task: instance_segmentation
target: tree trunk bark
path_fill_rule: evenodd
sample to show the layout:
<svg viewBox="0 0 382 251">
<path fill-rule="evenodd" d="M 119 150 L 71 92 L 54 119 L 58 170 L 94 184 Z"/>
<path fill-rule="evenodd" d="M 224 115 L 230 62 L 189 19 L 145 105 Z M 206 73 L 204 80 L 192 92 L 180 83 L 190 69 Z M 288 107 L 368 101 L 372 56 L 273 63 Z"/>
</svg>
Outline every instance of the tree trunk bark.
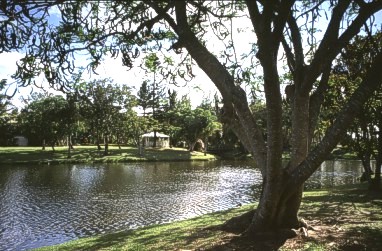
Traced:
<svg viewBox="0 0 382 251">
<path fill-rule="evenodd" d="M 382 122 L 381 120 L 379 124 L 378 122 L 379 131 L 378 132 L 377 149 L 376 164 L 375 171 L 375 175 L 373 180 L 372 181 L 372 186 L 369 188 L 374 191 L 379 191 L 382 189 L 381 186 L 381 176 L 382 156 Z"/>
<path fill-rule="evenodd" d="M 143 156 L 144 154 L 144 146 L 141 144 L 139 144 L 138 147 L 138 154 L 139 156 Z"/>
<path fill-rule="evenodd" d="M 117 137 L 117 143 L 119 150 L 123 149 L 121 147 L 120 140 L 120 136 L 118 132 Z"/>
<path fill-rule="evenodd" d="M 67 144 L 68 150 L 67 154 L 68 152 L 67 158 L 69 158 L 70 160 L 71 156 L 71 146 L 72 148 L 71 143 L 71 137 L 69 136 L 67 136 Z"/>
<path fill-rule="evenodd" d="M 204 152 L 204 156 L 208 155 L 207 154 L 208 148 L 208 137 L 205 137 Z"/>
<path fill-rule="evenodd" d="M 378 157 L 380 158 L 377 158 L 376 162 L 375 175 L 371 182 L 371 186 L 369 188 L 370 190 L 375 191 L 381 191 L 381 172 L 382 160 L 382 156 Z"/>
<path fill-rule="evenodd" d="M 107 156 L 108 155 L 108 151 L 109 147 L 108 149 L 109 146 L 108 141 L 108 137 L 106 134 L 104 137 L 104 156 Z"/>
<path fill-rule="evenodd" d="M 303 187 L 295 188 L 287 188 L 285 182 L 280 182 L 278 186 L 265 184 L 263 193 L 257 208 L 250 224 L 244 233 L 245 236 L 263 237 L 263 233 L 276 233 L 280 230 L 287 229 L 296 229 L 300 227 L 298 216 L 298 210 L 299 210 L 302 197 Z"/>
<path fill-rule="evenodd" d="M 367 153 L 364 154 L 362 154 L 361 159 L 364 170 L 364 172 L 361 178 L 361 181 L 368 181 L 370 187 L 372 182 L 371 178 L 372 172 L 370 161 L 371 154 Z"/>
</svg>

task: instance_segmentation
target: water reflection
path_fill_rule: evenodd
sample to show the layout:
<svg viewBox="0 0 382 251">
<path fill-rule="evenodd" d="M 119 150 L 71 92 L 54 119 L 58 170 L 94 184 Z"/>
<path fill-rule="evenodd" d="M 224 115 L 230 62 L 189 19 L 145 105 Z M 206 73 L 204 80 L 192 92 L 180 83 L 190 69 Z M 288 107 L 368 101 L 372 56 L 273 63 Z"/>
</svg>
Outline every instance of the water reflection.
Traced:
<svg viewBox="0 0 382 251">
<path fill-rule="evenodd" d="M 359 182 L 359 178 L 362 174 L 363 171 L 361 162 L 352 160 L 333 160 L 331 161 L 325 161 L 320 167 L 312 176 L 305 185 L 305 188 L 309 189 L 329 187 L 341 185 L 346 184 L 353 184 Z"/>
<path fill-rule="evenodd" d="M 148 163 L 101 165 L 25 166 L 0 167 L 0 250 L 22 250 L 59 243 L 81 237 L 176 220 L 234 207 L 238 205 L 255 201 L 259 193 L 261 178 L 260 172 L 248 162 L 168 162 L 164 163 Z M 326 162 L 309 183 L 313 187 L 352 182 L 360 175 L 359 166 L 351 162 Z"/>
<path fill-rule="evenodd" d="M 183 219 L 218 210 L 230 208 L 240 203 L 247 203 L 254 200 L 249 188 L 251 184 L 259 182 L 260 176 L 259 172 L 247 164 L 234 166 L 211 163 L 177 163 L 161 163 L 102 165 L 87 166 L 85 165 L 26 167 L 2 167 L 0 203 L 0 250 L 20 250 L 63 242 L 75 238 L 157 223 L 169 222 L 178 219 Z"/>
</svg>

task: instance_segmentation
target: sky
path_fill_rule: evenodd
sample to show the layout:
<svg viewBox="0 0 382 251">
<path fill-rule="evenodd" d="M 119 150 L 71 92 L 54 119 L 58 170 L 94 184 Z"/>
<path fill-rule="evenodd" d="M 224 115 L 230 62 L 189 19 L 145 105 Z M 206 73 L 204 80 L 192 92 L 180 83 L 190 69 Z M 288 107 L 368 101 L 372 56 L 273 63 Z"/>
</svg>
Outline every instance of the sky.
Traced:
<svg viewBox="0 0 382 251">
<path fill-rule="evenodd" d="M 128 70 L 122 63 L 121 58 L 114 59 L 110 57 L 105 57 L 105 59 L 101 65 L 97 69 L 98 75 L 92 74 L 86 74 L 84 79 L 112 78 L 115 83 L 127 85 L 133 87 L 137 91 L 139 88 L 145 77 L 144 73 L 138 69 Z M 178 91 L 178 97 L 185 95 L 189 96 L 194 106 L 198 106 L 203 98 L 212 98 L 217 91 L 215 87 L 203 71 L 196 67 L 192 70 L 196 76 L 190 83 L 179 83 L 178 85 L 183 87 L 177 87 L 173 85 L 169 85 L 167 88 Z M 0 56 L 0 79 L 7 79 L 9 83 L 14 83 L 14 80 L 10 76 L 15 73 L 17 68 L 16 61 L 22 58 L 23 54 L 17 52 L 1 53 Z M 39 91 L 39 89 L 35 87 L 20 87 L 11 102 L 17 107 L 22 107 L 24 103 L 19 99 L 23 96 L 25 99 L 33 91 Z M 11 95 L 14 92 L 15 84 L 9 86 L 7 94 Z M 43 78 L 39 78 L 37 82 L 42 83 L 43 86 L 47 86 L 47 81 Z M 60 95 L 62 93 L 49 89 L 49 92 Z"/>
</svg>

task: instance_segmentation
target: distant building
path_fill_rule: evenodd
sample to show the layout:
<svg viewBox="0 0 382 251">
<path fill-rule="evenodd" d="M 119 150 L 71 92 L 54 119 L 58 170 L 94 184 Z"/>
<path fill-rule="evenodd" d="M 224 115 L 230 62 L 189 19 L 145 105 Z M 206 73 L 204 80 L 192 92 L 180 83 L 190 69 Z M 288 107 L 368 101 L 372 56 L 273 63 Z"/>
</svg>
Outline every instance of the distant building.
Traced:
<svg viewBox="0 0 382 251">
<path fill-rule="evenodd" d="M 157 140 L 156 143 L 156 147 L 162 147 L 164 148 L 169 147 L 169 138 L 171 138 L 167 135 L 157 132 L 156 135 Z M 143 134 L 142 137 L 143 145 L 147 147 L 153 147 L 154 141 L 154 132 L 150 132 L 150 133 Z"/>
<path fill-rule="evenodd" d="M 15 136 L 14 139 L 16 145 L 19 146 L 27 146 L 28 144 L 28 139 L 26 137 L 22 136 Z"/>
</svg>

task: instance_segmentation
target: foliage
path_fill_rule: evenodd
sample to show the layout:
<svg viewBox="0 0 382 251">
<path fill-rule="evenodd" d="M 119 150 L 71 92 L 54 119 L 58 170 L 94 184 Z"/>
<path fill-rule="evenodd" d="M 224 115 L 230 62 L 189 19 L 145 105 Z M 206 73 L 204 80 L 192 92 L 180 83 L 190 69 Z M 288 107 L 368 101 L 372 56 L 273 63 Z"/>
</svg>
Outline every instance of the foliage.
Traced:
<svg viewBox="0 0 382 251">
<path fill-rule="evenodd" d="M 17 109 L 14 109 L 11 104 L 10 99 L 6 94 L 2 94 L 2 92 L 6 87 L 6 80 L 1 80 L 0 83 L 0 129 L 1 133 L 0 138 L 0 145 L 11 145 L 13 144 L 13 140 L 14 132 L 16 129 L 15 121 L 16 122 Z"/>
<path fill-rule="evenodd" d="M 150 98 L 151 100 L 150 90 L 149 90 L 147 81 L 142 82 L 142 83 L 138 92 L 137 99 L 138 97 L 138 104 L 143 110 L 143 116 L 146 116 L 146 111 L 150 106 Z"/>
<path fill-rule="evenodd" d="M 90 130 L 91 134 L 97 144 L 100 145 L 100 138 L 104 139 L 105 147 L 105 155 L 108 155 L 107 146 L 109 139 L 112 135 L 120 135 L 120 132 L 123 131 L 127 121 L 126 122 L 127 117 L 123 116 L 122 114 L 127 112 L 131 113 L 132 108 L 135 104 L 135 99 L 132 95 L 129 88 L 125 86 L 119 86 L 115 84 L 109 79 L 103 79 L 99 80 L 94 80 L 88 83 L 82 85 L 78 85 L 77 92 L 78 101 L 81 108 L 80 113 L 81 115 L 86 121 Z"/>
<path fill-rule="evenodd" d="M 335 115 L 348 99 L 351 94 L 353 93 L 364 77 L 367 71 L 371 66 L 373 62 L 373 56 L 381 50 L 382 46 L 381 33 L 378 33 L 372 36 L 357 36 L 349 45 L 345 47 L 334 68 L 334 73 L 329 82 L 332 87 L 330 94 L 325 99 L 324 106 L 325 112 L 322 117 L 322 124 L 332 124 L 335 118 Z M 370 160 L 374 156 L 377 160 L 380 153 L 378 143 L 379 127 L 382 123 L 380 115 L 382 111 L 381 87 L 373 93 L 374 94 L 363 106 L 360 112 L 349 129 L 347 135 L 342 142 L 346 146 L 348 151 L 356 153 L 358 158 L 362 160 L 365 171 L 365 180 L 371 181 L 372 170 Z M 380 165 L 378 162 L 375 169 L 380 169 Z"/>
<path fill-rule="evenodd" d="M 152 118 L 150 117 L 143 116 L 139 116 L 134 112 L 128 112 L 130 113 L 126 113 L 126 117 L 128 117 L 128 121 L 127 121 L 125 129 L 126 129 L 128 137 L 132 139 L 133 139 L 135 145 L 139 147 L 141 146 L 142 138 L 141 136 L 146 133 L 152 130 L 152 126 L 154 123 Z"/>
<path fill-rule="evenodd" d="M 40 97 L 34 100 L 24 108 L 21 111 L 19 119 L 20 119 L 22 130 L 29 140 L 32 145 L 37 144 L 42 144 L 44 149 L 45 142 L 53 146 L 57 143 L 58 140 L 69 134 L 69 130 L 70 126 L 73 122 L 73 114 L 67 101 L 61 96 L 48 96 L 44 97 Z"/>
<path fill-rule="evenodd" d="M 216 131 L 222 128 L 217 119 L 216 115 L 213 113 L 210 105 L 203 104 L 195 109 L 192 109 L 190 100 L 184 95 L 179 102 L 177 102 L 173 109 L 168 111 L 168 115 L 172 120 L 173 130 L 172 134 L 176 141 L 183 141 L 187 142 L 190 151 L 193 151 L 195 146 L 196 142 L 200 139 L 204 141 Z"/>
</svg>

